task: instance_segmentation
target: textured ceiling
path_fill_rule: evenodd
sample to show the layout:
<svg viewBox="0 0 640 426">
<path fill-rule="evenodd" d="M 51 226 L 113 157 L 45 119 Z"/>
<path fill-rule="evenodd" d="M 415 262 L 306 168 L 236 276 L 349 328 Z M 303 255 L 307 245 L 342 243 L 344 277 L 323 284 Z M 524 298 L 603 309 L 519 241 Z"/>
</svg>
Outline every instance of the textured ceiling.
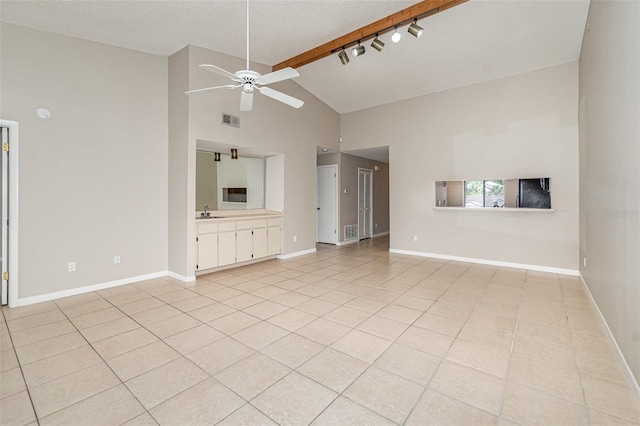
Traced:
<svg viewBox="0 0 640 426">
<path fill-rule="evenodd" d="M 381 37 L 386 44 L 383 52 L 377 52 L 366 43 L 367 53 L 343 66 L 335 55 L 299 68 L 301 75 L 296 81 L 338 112 L 345 113 L 395 101 L 570 62 L 578 59 L 589 4 L 588 0 L 555 1 L 551 0 L 471 0 L 466 3 L 421 21 L 426 33 L 419 39 L 412 38 L 402 27 L 403 38 L 399 44 L 392 44 L 387 33 Z M 245 58 L 246 26 L 246 6 L 243 0 L 215 1 L 61 1 L 57 0 L 19 1 L 0 0 L 0 20 L 39 30 L 67 35 L 166 56 L 190 44 Z M 418 2 L 399 0 L 386 1 L 274 0 L 251 0 L 251 61 L 273 65 Z"/>
</svg>

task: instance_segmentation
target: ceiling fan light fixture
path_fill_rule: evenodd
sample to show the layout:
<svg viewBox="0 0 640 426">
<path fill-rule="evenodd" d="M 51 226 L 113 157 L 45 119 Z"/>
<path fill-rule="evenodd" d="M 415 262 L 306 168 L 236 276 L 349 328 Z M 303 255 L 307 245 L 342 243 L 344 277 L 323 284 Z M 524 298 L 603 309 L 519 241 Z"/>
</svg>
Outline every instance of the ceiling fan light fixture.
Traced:
<svg viewBox="0 0 640 426">
<path fill-rule="evenodd" d="M 340 59 L 343 65 L 347 65 L 348 64 L 350 60 L 347 53 L 346 52 L 343 47 L 343 49 L 338 53 L 338 56 Z"/>
<path fill-rule="evenodd" d="M 417 24 L 417 18 L 414 18 L 414 22 L 408 27 L 408 31 L 409 33 L 417 38 L 421 37 L 424 31 L 424 29 Z"/>
<path fill-rule="evenodd" d="M 360 45 L 360 41 L 358 41 L 358 46 L 353 47 L 351 51 L 352 55 L 355 57 L 363 55 L 365 52 L 365 47 Z"/>
<path fill-rule="evenodd" d="M 397 30 L 397 25 L 395 28 L 394 26 L 394 31 L 391 38 L 394 43 L 398 43 L 401 40 L 402 36 Z"/>
<path fill-rule="evenodd" d="M 231 159 L 233 160 L 237 160 L 238 158 L 238 153 L 237 149 L 231 149 Z"/>
<path fill-rule="evenodd" d="M 377 33 L 374 39 L 370 45 L 378 51 L 382 51 L 383 47 L 384 47 L 385 43 L 381 41 L 378 37 L 378 35 Z"/>
</svg>

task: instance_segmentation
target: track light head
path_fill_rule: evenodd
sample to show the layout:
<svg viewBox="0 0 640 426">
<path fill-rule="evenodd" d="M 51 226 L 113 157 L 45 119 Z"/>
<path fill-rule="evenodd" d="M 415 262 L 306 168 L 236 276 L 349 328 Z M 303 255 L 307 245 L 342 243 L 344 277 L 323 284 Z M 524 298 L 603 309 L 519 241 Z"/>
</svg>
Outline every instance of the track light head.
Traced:
<svg viewBox="0 0 640 426">
<path fill-rule="evenodd" d="M 219 152 L 215 152 L 214 155 L 214 161 L 216 162 L 220 162 L 221 160 L 221 156 Z"/>
<path fill-rule="evenodd" d="M 360 45 L 360 41 L 358 41 L 358 46 L 353 47 L 351 51 L 352 55 L 355 57 L 363 55 L 365 52 L 365 47 Z"/>
<path fill-rule="evenodd" d="M 236 160 L 238 159 L 238 153 L 237 149 L 231 149 L 231 159 Z"/>
<path fill-rule="evenodd" d="M 338 54 L 338 56 L 340 59 L 343 65 L 347 65 L 348 64 L 350 60 L 347 54 L 343 48 Z"/>
<path fill-rule="evenodd" d="M 401 40 L 402 36 L 397 30 L 397 26 L 395 27 L 394 28 L 394 33 L 393 33 L 391 38 L 394 43 L 398 43 Z"/>
<path fill-rule="evenodd" d="M 378 34 L 376 34 L 376 36 L 374 40 L 372 41 L 371 46 L 377 50 L 380 51 L 382 50 L 385 44 L 385 43 L 381 41 L 378 37 Z"/>
<path fill-rule="evenodd" d="M 417 24 L 417 18 L 414 18 L 414 22 L 408 27 L 408 31 L 409 33 L 417 38 L 421 37 L 424 31 L 424 29 L 418 25 Z"/>
</svg>

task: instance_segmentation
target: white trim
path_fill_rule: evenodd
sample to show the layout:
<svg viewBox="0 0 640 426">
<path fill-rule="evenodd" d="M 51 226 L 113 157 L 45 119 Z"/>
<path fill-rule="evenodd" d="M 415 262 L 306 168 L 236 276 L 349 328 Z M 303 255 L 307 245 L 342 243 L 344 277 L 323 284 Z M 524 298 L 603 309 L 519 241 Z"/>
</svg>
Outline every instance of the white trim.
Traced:
<svg viewBox="0 0 640 426">
<path fill-rule="evenodd" d="M 193 276 L 186 276 L 176 273 L 172 271 L 168 271 L 166 275 L 172 278 L 177 279 L 183 282 L 195 282 L 197 277 Z"/>
<path fill-rule="evenodd" d="M 387 232 L 376 233 L 378 234 L 373 234 L 373 238 L 375 238 L 385 236 L 390 234 L 389 231 L 385 231 Z"/>
<path fill-rule="evenodd" d="M 560 274 L 575 276 L 579 276 L 579 270 L 552 267 L 536 265 L 515 263 L 509 262 L 464 257 L 430 253 L 404 250 L 394 249 L 389 249 L 389 252 L 399 254 L 411 255 L 416 256 L 458 261 L 475 263 L 488 265 L 523 269 Z"/>
<path fill-rule="evenodd" d="M 305 255 L 314 253 L 317 251 L 316 248 L 312 248 L 314 249 L 310 249 L 292 253 L 288 254 L 278 254 L 276 257 L 279 259 L 283 260 L 292 258 Z"/>
<path fill-rule="evenodd" d="M 158 272 L 131 277 L 93 285 L 86 286 L 35 296 L 18 299 L 18 306 L 23 306 L 61 298 L 71 296 L 87 293 L 119 286 L 147 280 L 169 276 L 167 270 Z"/>
<path fill-rule="evenodd" d="M 342 246 L 357 243 L 361 240 L 358 239 L 351 239 L 353 240 L 348 240 L 340 242 L 340 241 L 335 244 L 338 246 Z"/>
<path fill-rule="evenodd" d="M 591 293 L 587 284 L 582 275 L 579 275 L 592 306 L 597 313 L 600 320 L 606 331 L 607 336 L 621 365 L 636 399 L 640 404 L 640 386 L 625 358 L 606 320 Z"/>
<path fill-rule="evenodd" d="M 19 123 L 15 121 L 4 120 L 0 119 L 0 126 L 9 127 L 10 137 L 9 176 L 9 237 L 8 260 L 9 284 L 8 288 L 9 294 L 8 307 L 14 307 L 19 306 L 18 292 L 19 274 L 18 249 L 19 245 L 19 219 L 18 212 L 19 198 L 18 194 L 19 184 L 18 162 L 19 146 Z"/>
</svg>

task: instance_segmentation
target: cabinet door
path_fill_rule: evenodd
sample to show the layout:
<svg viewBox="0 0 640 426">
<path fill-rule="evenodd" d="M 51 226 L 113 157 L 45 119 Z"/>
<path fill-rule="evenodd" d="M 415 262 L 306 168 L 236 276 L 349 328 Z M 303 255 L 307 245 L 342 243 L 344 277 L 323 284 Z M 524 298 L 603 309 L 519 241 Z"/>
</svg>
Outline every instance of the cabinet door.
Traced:
<svg viewBox="0 0 640 426">
<path fill-rule="evenodd" d="M 267 255 L 270 256 L 282 253 L 281 252 L 281 226 L 270 226 L 268 229 L 268 251 Z"/>
<path fill-rule="evenodd" d="M 197 270 L 203 270 L 213 268 L 218 266 L 218 233 L 211 233 L 209 234 L 202 234 L 198 236 L 197 247 Z"/>
<path fill-rule="evenodd" d="M 268 255 L 268 245 L 267 228 L 259 228 L 253 230 L 253 259 L 265 257 Z"/>
<path fill-rule="evenodd" d="M 237 235 L 236 258 L 237 262 L 243 262 L 252 259 L 253 244 L 252 243 L 252 230 L 238 230 Z"/>
<path fill-rule="evenodd" d="M 219 238 L 218 257 L 219 261 L 217 266 L 223 266 L 235 263 L 236 261 L 236 232 L 234 231 L 232 232 L 221 232 L 218 234 Z"/>
</svg>

